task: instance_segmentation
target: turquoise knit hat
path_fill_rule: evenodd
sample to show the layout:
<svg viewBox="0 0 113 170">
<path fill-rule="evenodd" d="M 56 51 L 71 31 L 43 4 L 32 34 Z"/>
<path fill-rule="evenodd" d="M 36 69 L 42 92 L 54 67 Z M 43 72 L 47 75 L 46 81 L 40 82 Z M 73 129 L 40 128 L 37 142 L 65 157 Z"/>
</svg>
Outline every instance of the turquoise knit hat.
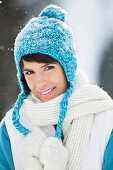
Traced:
<svg viewBox="0 0 113 170">
<path fill-rule="evenodd" d="M 23 102 L 23 100 L 28 97 L 25 93 L 24 86 L 21 80 L 22 75 L 21 72 L 20 63 L 22 56 L 29 54 L 35 53 L 39 53 L 46 54 L 52 57 L 58 61 L 62 66 L 63 68 L 70 86 L 66 92 L 65 93 L 61 102 L 60 103 L 60 109 L 59 118 L 56 130 L 56 132 L 55 136 L 59 138 L 60 140 L 62 131 L 62 126 L 64 119 L 66 115 L 68 103 L 70 97 L 73 92 L 75 84 L 75 78 L 77 65 L 76 60 L 76 56 L 75 41 L 74 36 L 70 28 L 66 25 L 65 21 L 66 13 L 64 10 L 59 7 L 55 5 L 49 5 L 40 13 L 39 17 L 33 18 L 32 18 L 16 37 L 14 49 L 15 60 L 17 68 L 18 74 L 18 78 L 21 88 L 21 94 L 19 94 L 18 99 L 14 108 L 13 114 L 12 117 L 13 123 L 16 129 L 24 135 L 26 135 L 31 132 L 19 123 L 20 118 L 19 111 Z"/>
</svg>

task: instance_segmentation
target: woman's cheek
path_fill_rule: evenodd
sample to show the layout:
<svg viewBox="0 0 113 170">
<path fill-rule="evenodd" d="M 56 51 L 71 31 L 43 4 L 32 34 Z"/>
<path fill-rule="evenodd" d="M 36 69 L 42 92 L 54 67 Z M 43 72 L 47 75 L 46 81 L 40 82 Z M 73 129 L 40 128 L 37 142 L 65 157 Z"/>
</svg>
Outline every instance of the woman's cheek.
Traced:
<svg viewBox="0 0 113 170">
<path fill-rule="evenodd" d="M 32 89 L 34 85 L 34 80 L 33 80 L 30 78 L 26 78 L 26 81 L 29 88 Z"/>
</svg>

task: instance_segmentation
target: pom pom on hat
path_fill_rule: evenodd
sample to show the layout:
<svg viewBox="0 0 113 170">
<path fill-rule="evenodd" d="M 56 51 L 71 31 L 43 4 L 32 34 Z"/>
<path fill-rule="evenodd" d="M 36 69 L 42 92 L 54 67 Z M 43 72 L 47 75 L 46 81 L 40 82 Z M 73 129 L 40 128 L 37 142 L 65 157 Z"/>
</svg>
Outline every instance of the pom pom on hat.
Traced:
<svg viewBox="0 0 113 170">
<path fill-rule="evenodd" d="M 49 18 L 55 18 L 60 20 L 64 22 L 65 21 L 66 11 L 59 7 L 55 5 L 50 5 L 44 9 L 40 14 L 39 16 L 42 17 L 43 16 L 47 16 Z"/>
</svg>

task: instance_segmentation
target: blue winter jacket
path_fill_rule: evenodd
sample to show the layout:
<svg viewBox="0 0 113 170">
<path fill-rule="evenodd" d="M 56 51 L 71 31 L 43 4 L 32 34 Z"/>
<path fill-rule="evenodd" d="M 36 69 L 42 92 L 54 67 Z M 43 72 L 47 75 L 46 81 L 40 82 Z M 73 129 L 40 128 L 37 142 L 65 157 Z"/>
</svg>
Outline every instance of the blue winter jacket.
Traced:
<svg viewBox="0 0 113 170">
<path fill-rule="evenodd" d="M 0 170 L 15 170 L 12 156 L 10 141 L 7 131 L 5 123 L 3 123 L 3 124 L 0 131 Z M 105 151 L 104 156 L 103 169 L 101 170 L 113 170 L 113 129 L 112 132 L 108 142 L 108 144 Z M 62 135 L 62 141 L 63 139 L 63 133 Z M 56 126 L 55 127 L 56 129 Z"/>
</svg>

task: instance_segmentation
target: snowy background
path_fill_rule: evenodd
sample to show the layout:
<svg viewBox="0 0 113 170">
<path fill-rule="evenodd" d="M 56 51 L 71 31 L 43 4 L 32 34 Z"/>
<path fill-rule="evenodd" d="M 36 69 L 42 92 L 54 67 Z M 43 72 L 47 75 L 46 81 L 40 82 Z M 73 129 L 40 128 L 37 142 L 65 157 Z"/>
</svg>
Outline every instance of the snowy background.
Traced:
<svg viewBox="0 0 113 170">
<path fill-rule="evenodd" d="M 13 48 L 15 39 L 16 36 L 19 32 L 29 20 L 31 18 L 39 15 L 40 11 L 47 5 L 51 4 L 55 4 L 65 9 L 68 13 L 68 18 L 67 22 L 73 30 L 76 38 L 79 52 L 78 60 L 78 64 L 87 74 L 91 83 L 100 85 L 104 89 L 108 92 L 109 95 L 113 97 L 113 0 L 61 0 L 28 0 L 0 0 L 0 120 L 5 114 L 5 112 L 9 110 L 14 104 L 20 91 L 19 84 L 18 86 L 16 75 L 16 70 L 14 62 Z"/>
</svg>

